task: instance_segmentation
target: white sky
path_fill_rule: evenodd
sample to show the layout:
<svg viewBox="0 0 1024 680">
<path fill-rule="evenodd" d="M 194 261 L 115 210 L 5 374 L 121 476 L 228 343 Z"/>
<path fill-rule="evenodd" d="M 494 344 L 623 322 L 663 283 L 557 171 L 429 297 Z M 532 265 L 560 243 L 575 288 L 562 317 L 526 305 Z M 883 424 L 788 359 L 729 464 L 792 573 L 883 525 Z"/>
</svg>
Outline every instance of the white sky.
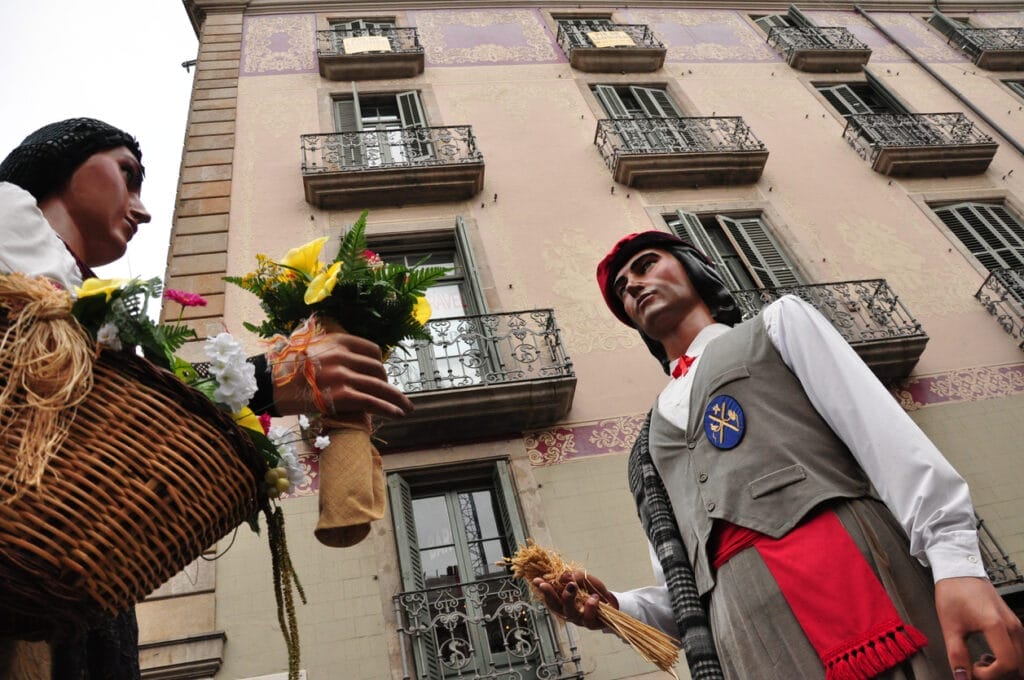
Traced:
<svg viewBox="0 0 1024 680">
<path fill-rule="evenodd" d="M 163 277 L 194 68 L 187 74 L 181 63 L 195 58 L 198 44 L 181 0 L 0 0 L 0 160 L 30 133 L 47 123 L 78 116 L 98 118 L 123 129 L 139 139 L 147 174 L 141 197 L 154 219 L 147 225 L 142 225 L 122 260 L 97 270 L 102 277 Z"/>
</svg>

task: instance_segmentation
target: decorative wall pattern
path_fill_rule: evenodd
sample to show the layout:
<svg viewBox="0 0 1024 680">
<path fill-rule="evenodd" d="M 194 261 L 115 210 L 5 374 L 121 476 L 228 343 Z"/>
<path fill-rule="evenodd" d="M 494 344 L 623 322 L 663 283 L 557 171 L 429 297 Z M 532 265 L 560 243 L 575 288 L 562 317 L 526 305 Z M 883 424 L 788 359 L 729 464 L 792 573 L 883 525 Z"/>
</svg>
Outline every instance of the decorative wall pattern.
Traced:
<svg viewBox="0 0 1024 680">
<path fill-rule="evenodd" d="M 667 62 L 781 62 L 781 57 L 766 44 L 766 36 L 746 21 L 742 14 L 732 11 L 662 10 L 648 9 L 634 9 L 618 13 L 628 23 L 639 23 L 648 25 L 665 46 Z"/>
<path fill-rule="evenodd" d="M 925 21 L 924 14 L 918 15 L 902 13 L 871 13 L 872 17 L 883 26 L 898 40 L 908 48 L 920 59 L 927 62 L 965 62 L 966 58 L 957 50 L 947 45 L 944 36 L 929 28 Z"/>
<path fill-rule="evenodd" d="M 554 63 L 567 61 L 547 29 L 539 11 L 524 9 L 466 11 L 418 11 L 409 13 L 410 22 L 417 27 L 425 53 L 426 66 L 475 65 L 529 63 Z"/>
<path fill-rule="evenodd" d="M 1024 28 L 1024 13 L 1017 12 L 1015 13 L 990 13 L 972 15 L 972 19 L 978 27 L 995 28 L 1004 28 L 1008 27 L 1019 28 Z"/>
<path fill-rule="evenodd" d="M 604 256 L 603 243 L 599 247 L 581 228 L 561 230 L 559 239 L 545 242 L 541 250 L 546 269 L 555 275 L 551 290 L 563 300 L 557 304 L 557 317 L 566 345 L 574 355 L 589 353 L 596 350 L 607 351 L 638 346 L 641 341 L 637 332 L 619 322 L 609 313 L 602 300 L 593 279 L 593 266 Z M 565 253 L 574 253 L 574 257 L 565 257 Z"/>
<path fill-rule="evenodd" d="M 911 62 L 910 57 L 896 45 L 888 40 L 885 36 L 871 25 L 865 18 L 853 12 L 817 11 L 804 12 L 819 26 L 833 26 L 844 27 L 850 30 L 853 35 L 872 49 L 871 61 L 873 63 L 890 63 Z"/>
<path fill-rule="evenodd" d="M 1024 394 L 1024 364 L 1003 366 L 970 368 L 937 375 L 915 378 L 900 386 L 894 391 L 902 407 L 909 411 L 938 404 L 968 401 L 976 401 Z"/>
<path fill-rule="evenodd" d="M 645 420 L 645 414 L 638 414 L 590 423 L 524 434 L 524 442 L 531 464 L 537 467 L 555 465 L 571 459 L 601 454 L 616 453 L 628 453 Z"/>
<path fill-rule="evenodd" d="M 246 17 L 243 26 L 243 45 L 241 57 L 241 76 L 313 72 L 317 71 L 315 16 L 310 14 L 295 15 L 278 15 Z"/>
</svg>

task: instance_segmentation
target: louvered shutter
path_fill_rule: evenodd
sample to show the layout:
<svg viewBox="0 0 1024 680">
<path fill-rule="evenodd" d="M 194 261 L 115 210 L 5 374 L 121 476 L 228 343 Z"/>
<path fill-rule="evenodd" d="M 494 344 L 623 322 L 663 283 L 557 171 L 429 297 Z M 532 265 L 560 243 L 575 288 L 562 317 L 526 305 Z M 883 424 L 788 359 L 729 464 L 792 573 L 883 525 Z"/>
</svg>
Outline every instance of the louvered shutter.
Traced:
<svg viewBox="0 0 1024 680">
<path fill-rule="evenodd" d="M 977 203 L 962 203 L 935 209 L 935 212 L 949 229 L 988 270 L 1024 266 L 1024 227 L 1003 206 Z"/>
<path fill-rule="evenodd" d="M 629 119 L 631 116 L 618 94 L 613 87 L 605 85 L 595 85 L 593 89 L 595 94 L 608 116 L 615 119 Z"/>
<path fill-rule="evenodd" d="M 846 84 L 828 86 L 819 86 L 818 89 L 834 108 L 844 116 L 859 114 L 868 114 L 873 113 L 872 109 Z"/>
<path fill-rule="evenodd" d="M 792 26 L 792 23 L 786 15 L 778 14 L 760 17 L 754 21 L 767 33 L 770 33 L 772 27 L 788 27 Z"/>
<path fill-rule="evenodd" d="M 799 285 L 801 281 L 794 268 L 772 237 L 759 217 L 745 218 L 733 218 L 716 214 L 716 218 L 747 265 L 752 276 L 760 287 L 782 287 Z"/>
<path fill-rule="evenodd" d="M 679 237 L 690 242 L 708 257 L 715 265 L 718 272 L 722 277 L 730 290 L 738 290 L 743 287 L 731 271 L 723 255 L 716 246 L 697 215 L 681 210 L 676 210 L 678 221 L 669 223 L 670 229 Z"/>
<path fill-rule="evenodd" d="M 635 86 L 630 86 L 629 90 L 646 114 L 651 117 L 680 117 L 681 114 L 665 90 Z"/>
<path fill-rule="evenodd" d="M 793 25 L 799 27 L 807 27 L 812 28 L 816 26 L 813 21 L 794 5 L 790 5 L 786 15 Z"/>
<path fill-rule="evenodd" d="M 460 216 L 456 218 L 455 241 L 457 254 L 465 270 L 463 277 L 465 284 L 464 304 L 468 307 L 467 314 L 487 314 L 487 307 L 486 300 L 480 290 L 478 267 L 471 247 L 467 230 L 463 218 Z"/>
<path fill-rule="evenodd" d="M 387 478 L 389 502 L 395 533 L 403 591 L 408 592 L 425 590 L 425 576 L 422 569 L 410 487 L 400 474 L 392 473 Z M 441 671 L 437 656 L 437 644 L 435 635 L 432 631 L 415 638 L 412 646 L 418 678 L 428 679 L 441 678 Z M 429 610 L 420 612 L 417 624 L 422 625 L 430 625 L 430 614 Z"/>
<path fill-rule="evenodd" d="M 961 29 L 965 26 L 960 22 L 947 16 L 938 10 L 933 10 L 932 16 L 928 18 L 928 23 L 945 35 L 958 41 L 958 43 L 961 39 Z"/>
<path fill-rule="evenodd" d="M 1024 97 L 1024 82 L 1020 81 L 1003 81 L 1014 93 L 1021 97 Z"/>
<path fill-rule="evenodd" d="M 359 108 L 358 95 L 353 82 L 353 95 L 351 99 L 340 99 L 335 101 L 335 115 L 337 131 L 343 133 L 354 133 L 340 135 L 339 162 L 344 167 L 360 167 L 363 163 L 363 138 L 361 134 L 353 134 L 362 131 L 361 113 Z"/>
<path fill-rule="evenodd" d="M 866 82 L 871 89 L 878 101 L 872 108 L 874 113 L 895 113 L 897 114 L 908 113 L 907 108 L 895 98 L 881 80 L 880 80 L 868 70 L 864 69 L 864 74 Z"/>
<path fill-rule="evenodd" d="M 616 120 L 612 128 L 621 141 L 624 152 L 629 153 L 645 152 L 658 145 L 657 140 L 651 141 L 642 129 L 641 121 L 631 121 L 632 115 L 626 107 L 615 88 L 605 85 L 595 85 L 593 90 L 609 118 Z"/>
<path fill-rule="evenodd" d="M 417 91 L 409 91 L 396 94 L 396 98 L 402 127 L 406 130 L 403 134 L 403 138 L 406 142 L 407 152 L 412 160 L 422 160 L 432 157 L 432 146 L 430 142 L 430 132 L 426 127 L 426 120 Z"/>
</svg>

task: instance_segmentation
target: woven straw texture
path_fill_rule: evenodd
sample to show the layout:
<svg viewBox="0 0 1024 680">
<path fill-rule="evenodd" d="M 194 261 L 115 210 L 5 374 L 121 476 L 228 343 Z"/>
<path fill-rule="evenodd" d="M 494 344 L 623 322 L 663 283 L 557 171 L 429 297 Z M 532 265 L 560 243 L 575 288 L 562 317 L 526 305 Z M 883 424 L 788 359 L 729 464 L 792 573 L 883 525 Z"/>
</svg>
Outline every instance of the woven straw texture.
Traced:
<svg viewBox="0 0 1024 680">
<path fill-rule="evenodd" d="M 94 367 L 94 388 L 77 412 L 67 440 L 50 462 L 39 488 L 27 488 L 12 501 L 9 488 L 0 488 L 0 635 L 30 639 L 61 638 L 95 621 L 103 612 L 112 613 L 133 606 L 257 510 L 264 463 L 246 435 L 204 396 L 172 375 L 133 355 L 103 351 Z M 0 433 L 0 478 L 11 468 L 20 441 L 18 431 Z M 0 336 L 8 328 L 8 319 L 0 310 Z M 0 380 L 9 371 L 0 358 Z M 0 413 L 0 422 L 9 422 L 10 412 Z"/>
</svg>

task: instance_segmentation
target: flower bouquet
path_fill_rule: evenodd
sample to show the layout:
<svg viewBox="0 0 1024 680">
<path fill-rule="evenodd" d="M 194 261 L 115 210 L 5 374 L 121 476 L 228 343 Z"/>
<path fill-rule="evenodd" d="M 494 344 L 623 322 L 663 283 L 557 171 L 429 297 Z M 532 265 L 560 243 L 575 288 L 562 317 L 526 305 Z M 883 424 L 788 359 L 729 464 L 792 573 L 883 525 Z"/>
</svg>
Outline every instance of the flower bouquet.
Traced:
<svg viewBox="0 0 1024 680">
<path fill-rule="evenodd" d="M 245 324 L 268 341 L 275 385 L 283 385 L 300 373 L 305 376 L 313 404 L 321 411 L 321 424 L 329 433 L 330 444 L 320 450 L 319 521 L 314 534 L 323 544 L 334 547 L 352 546 L 362 540 L 369 532 L 370 522 L 384 516 L 385 496 L 381 457 L 371 442 L 371 424 L 366 413 L 335 414 L 316 385 L 317 344 L 327 331 L 343 331 L 376 342 L 385 356 L 404 339 L 431 339 L 423 326 L 430 317 L 430 307 L 425 296 L 426 289 L 449 271 L 445 267 L 427 266 L 410 267 L 385 262 L 366 247 L 364 212 L 343 238 L 336 256 L 329 264 L 319 260 L 326 236 L 288 252 L 279 262 L 258 254 L 256 270 L 243 276 L 224 279 L 257 295 L 268 318 L 261 325 Z"/>
</svg>

